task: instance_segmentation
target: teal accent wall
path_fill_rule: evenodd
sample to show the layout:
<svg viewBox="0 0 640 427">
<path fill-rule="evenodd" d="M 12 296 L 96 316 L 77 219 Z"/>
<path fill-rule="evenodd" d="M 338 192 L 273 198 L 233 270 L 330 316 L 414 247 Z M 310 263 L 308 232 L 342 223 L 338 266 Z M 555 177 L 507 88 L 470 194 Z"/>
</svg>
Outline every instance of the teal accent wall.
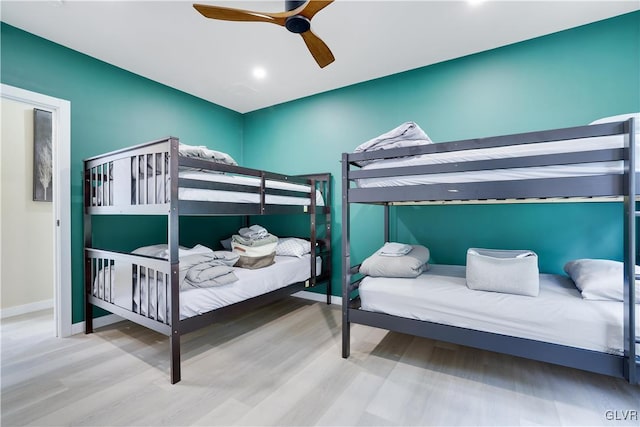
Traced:
<svg viewBox="0 0 640 427">
<path fill-rule="evenodd" d="M 636 12 L 539 38 L 374 80 L 246 114 L 244 118 L 244 159 L 246 165 L 277 169 L 291 173 L 330 171 L 334 178 L 334 246 L 334 293 L 339 294 L 340 272 L 341 205 L 340 160 L 341 152 L 350 152 L 358 145 L 407 121 L 416 121 L 435 142 L 497 135 L 586 124 L 598 118 L 640 110 L 640 13 Z M 392 240 L 424 244 L 430 248 L 433 262 L 464 264 L 467 247 L 531 249 L 539 253 L 541 271 L 559 273 L 567 259 L 582 257 L 622 259 L 622 208 L 620 203 L 563 204 L 465 205 L 406 207 L 392 208 Z M 372 206 L 353 206 L 351 218 L 352 262 L 360 262 L 383 243 L 383 208 Z"/>
<path fill-rule="evenodd" d="M 71 105 L 71 227 L 73 323 L 84 320 L 83 295 L 83 249 L 82 168 L 83 159 L 109 151 L 172 135 L 180 138 L 182 142 L 194 145 L 205 145 L 228 153 L 241 163 L 243 118 L 240 114 L 126 71 L 2 23 L 0 27 L 1 56 L 0 75 L 2 83 L 70 101 Z M 121 218 L 112 219 L 99 218 L 98 223 L 106 222 L 105 231 L 96 237 L 96 244 L 115 249 L 130 250 L 141 244 L 159 243 L 156 238 L 166 232 L 166 220 L 159 218 L 134 218 L 132 223 Z M 228 219 L 202 225 L 203 219 L 184 220 L 198 223 L 200 230 L 186 228 L 181 230 L 181 244 L 192 244 L 198 235 L 201 243 L 217 242 L 220 234 L 226 234 L 237 226 L 235 221 L 231 226 Z"/>
</svg>

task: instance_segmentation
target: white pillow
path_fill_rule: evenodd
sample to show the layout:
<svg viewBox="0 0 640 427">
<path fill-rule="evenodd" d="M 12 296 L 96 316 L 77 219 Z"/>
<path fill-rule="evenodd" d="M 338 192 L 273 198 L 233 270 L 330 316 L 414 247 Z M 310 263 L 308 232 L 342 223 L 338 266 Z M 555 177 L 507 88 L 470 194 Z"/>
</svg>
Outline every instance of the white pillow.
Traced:
<svg viewBox="0 0 640 427">
<path fill-rule="evenodd" d="M 623 301 L 623 274 L 624 264 L 621 262 L 599 259 L 578 259 L 567 262 L 564 267 L 564 271 L 569 275 L 574 282 L 576 286 L 581 292 L 584 299 L 595 300 L 606 300 Z M 636 281 L 636 303 L 640 303 L 640 281 Z M 640 274 L 640 267 L 636 266 L 636 274 Z"/>
<path fill-rule="evenodd" d="M 280 238 L 276 247 L 276 255 L 285 256 L 294 256 L 300 258 L 304 255 L 311 252 L 311 245 L 310 241 L 298 238 Z"/>
<path fill-rule="evenodd" d="M 606 117 L 596 120 L 590 123 L 590 125 L 617 122 L 621 121 L 625 121 L 633 117 L 636 119 L 636 126 L 640 126 L 640 113 L 627 113 L 629 114 L 624 114 Z"/>
<path fill-rule="evenodd" d="M 232 249 L 231 245 L 232 237 L 229 237 L 229 238 L 221 240 L 220 243 L 223 248 L 228 251 L 231 251 Z"/>
<path fill-rule="evenodd" d="M 539 279 L 538 258 L 535 252 L 528 250 L 504 250 L 469 248 L 467 252 L 466 267 L 466 283 L 468 288 L 474 290 L 497 292 L 536 297 L 539 293 Z"/>
</svg>

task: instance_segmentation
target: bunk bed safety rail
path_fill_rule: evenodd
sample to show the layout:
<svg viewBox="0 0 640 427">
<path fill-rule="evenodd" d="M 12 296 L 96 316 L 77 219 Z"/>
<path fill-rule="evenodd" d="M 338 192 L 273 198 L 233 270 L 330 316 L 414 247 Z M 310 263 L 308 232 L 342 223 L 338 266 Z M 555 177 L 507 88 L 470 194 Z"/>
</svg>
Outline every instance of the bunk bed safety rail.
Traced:
<svg viewBox="0 0 640 427">
<path fill-rule="evenodd" d="M 178 141 L 174 138 L 169 138 L 121 150 L 85 160 L 85 209 L 92 214 L 115 214 L 127 212 L 132 213 L 147 214 L 166 213 L 171 195 L 170 193 L 169 164 L 172 153 L 178 153 Z"/>
<path fill-rule="evenodd" d="M 574 127 L 507 135 L 462 140 L 390 149 L 348 154 L 348 162 L 353 165 L 365 161 L 389 159 L 427 154 L 454 152 L 511 146 L 543 143 L 618 135 L 626 133 L 626 122 L 613 122 L 594 125 L 587 125 Z"/>
<path fill-rule="evenodd" d="M 85 206 L 88 214 L 167 214 L 173 199 L 180 201 L 177 207 L 183 215 L 255 215 L 278 214 L 310 214 L 311 200 L 326 210 L 328 205 L 325 201 L 330 176 L 326 174 L 300 175 L 286 175 L 221 163 L 207 159 L 181 156 L 178 138 L 172 137 L 91 158 L 85 161 Z"/>
<path fill-rule="evenodd" d="M 99 306 L 103 302 L 110 304 L 108 310 L 112 310 L 112 304 L 134 314 L 165 325 L 169 325 L 171 318 L 171 298 L 169 274 L 171 270 L 169 262 L 165 260 L 110 251 L 86 248 L 86 268 L 89 282 L 86 288 L 93 303 Z"/>
<path fill-rule="evenodd" d="M 350 203 L 383 203 L 388 204 L 422 202 L 449 201 L 545 199 L 616 197 L 623 196 L 623 169 L 621 165 L 627 158 L 628 146 L 615 136 L 629 138 L 629 121 L 625 121 L 513 135 L 432 144 L 362 153 L 345 153 L 346 189 Z M 413 158 L 419 160 L 411 163 L 385 167 L 379 166 L 359 169 L 360 162 L 365 161 Z M 540 144 L 534 151 L 518 152 L 522 144 L 532 148 L 535 144 L 560 143 L 566 152 L 554 148 L 546 153 Z M 495 156 L 495 150 L 489 155 L 477 155 L 485 150 L 501 149 L 514 148 L 513 152 L 505 157 Z M 583 145 L 578 139 L 592 142 L 589 148 L 575 150 Z M 602 138 L 614 137 L 601 146 Z M 476 150 L 473 156 L 467 156 L 468 150 Z M 561 174 L 553 175 L 558 168 L 562 168 Z M 471 176 L 467 172 L 480 172 Z M 424 156 L 431 154 L 442 157 Z"/>
</svg>

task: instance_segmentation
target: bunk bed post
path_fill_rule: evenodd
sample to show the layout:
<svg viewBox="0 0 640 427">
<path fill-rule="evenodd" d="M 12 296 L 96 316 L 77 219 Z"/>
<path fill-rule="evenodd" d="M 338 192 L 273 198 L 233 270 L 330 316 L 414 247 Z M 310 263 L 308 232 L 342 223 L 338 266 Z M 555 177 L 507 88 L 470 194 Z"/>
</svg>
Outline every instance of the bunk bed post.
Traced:
<svg viewBox="0 0 640 427">
<path fill-rule="evenodd" d="M 325 217 L 325 226 L 326 250 L 331 253 L 331 212 L 331 174 L 326 174 L 324 183 Z M 328 280 L 326 286 L 327 305 L 331 304 L 332 288 L 332 282 L 331 255 L 328 260 L 327 266 L 323 266 L 323 270 L 328 271 Z"/>
<path fill-rule="evenodd" d="M 89 207 L 91 204 L 91 171 L 87 169 L 87 163 L 84 161 L 84 169 L 83 173 L 84 177 L 83 183 L 84 197 L 84 216 L 83 220 L 84 244 L 84 248 L 88 248 L 92 247 L 91 218 L 91 214 L 89 214 Z M 85 335 L 93 332 L 93 307 L 89 300 L 89 295 L 91 292 L 91 283 L 92 279 L 91 268 L 91 261 L 85 249 L 84 254 L 84 281 L 85 285 L 84 289 L 85 321 Z"/>
<path fill-rule="evenodd" d="M 636 259 L 636 219 L 640 212 L 636 210 L 636 168 L 635 123 L 633 117 L 624 123 L 628 145 L 628 157 L 625 170 L 626 178 L 626 189 L 624 199 L 624 267 L 624 322 L 625 374 L 629 382 L 633 384 L 638 383 L 636 344 L 637 340 L 635 328 L 636 320 L 636 300 L 635 289 L 636 275 L 635 271 Z"/>
<path fill-rule="evenodd" d="M 389 204 L 385 202 L 384 209 L 384 241 L 385 243 L 390 241 L 389 238 Z"/>
<path fill-rule="evenodd" d="M 316 244 L 317 240 L 316 227 L 316 185 L 317 181 L 313 177 L 310 181 L 311 192 L 310 197 L 310 241 L 311 247 L 310 266 L 311 272 L 309 284 L 311 287 L 315 286 L 317 282 L 316 277 L 317 273 L 316 266 Z"/>
<path fill-rule="evenodd" d="M 178 167 L 179 139 L 172 137 L 169 140 L 169 147 L 170 159 L 169 163 L 170 191 L 170 206 L 168 214 L 168 238 L 169 260 L 171 266 L 170 289 L 170 306 L 171 310 L 170 321 L 171 332 L 170 341 L 171 383 L 174 384 L 181 380 L 180 359 L 180 338 L 181 332 L 179 327 L 180 323 L 179 280 L 179 233 L 178 190 Z"/>
<path fill-rule="evenodd" d="M 349 241 L 350 233 L 350 209 L 348 197 L 349 183 L 349 170 L 348 155 L 343 152 L 342 159 L 342 358 L 348 358 L 350 353 L 350 337 L 349 306 L 350 294 L 349 290 L 350 284 L 350 245 Z"/>
</svg>

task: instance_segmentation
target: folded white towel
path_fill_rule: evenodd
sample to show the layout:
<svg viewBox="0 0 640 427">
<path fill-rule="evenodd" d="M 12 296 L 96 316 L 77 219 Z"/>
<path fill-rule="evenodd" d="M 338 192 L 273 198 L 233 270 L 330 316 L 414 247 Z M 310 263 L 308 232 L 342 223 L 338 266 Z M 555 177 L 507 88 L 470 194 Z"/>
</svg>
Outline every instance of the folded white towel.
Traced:
<svg viewBox="0 0 640 427">
<path fill-rule="evenodd" d="M 412 246 L 405 244 L 393 242 L 387 242 L 380 250 L 379 248 L 378 254 L 382 256 L 402 256 L 408 254 L 412 250 Z"/>
</svg>

